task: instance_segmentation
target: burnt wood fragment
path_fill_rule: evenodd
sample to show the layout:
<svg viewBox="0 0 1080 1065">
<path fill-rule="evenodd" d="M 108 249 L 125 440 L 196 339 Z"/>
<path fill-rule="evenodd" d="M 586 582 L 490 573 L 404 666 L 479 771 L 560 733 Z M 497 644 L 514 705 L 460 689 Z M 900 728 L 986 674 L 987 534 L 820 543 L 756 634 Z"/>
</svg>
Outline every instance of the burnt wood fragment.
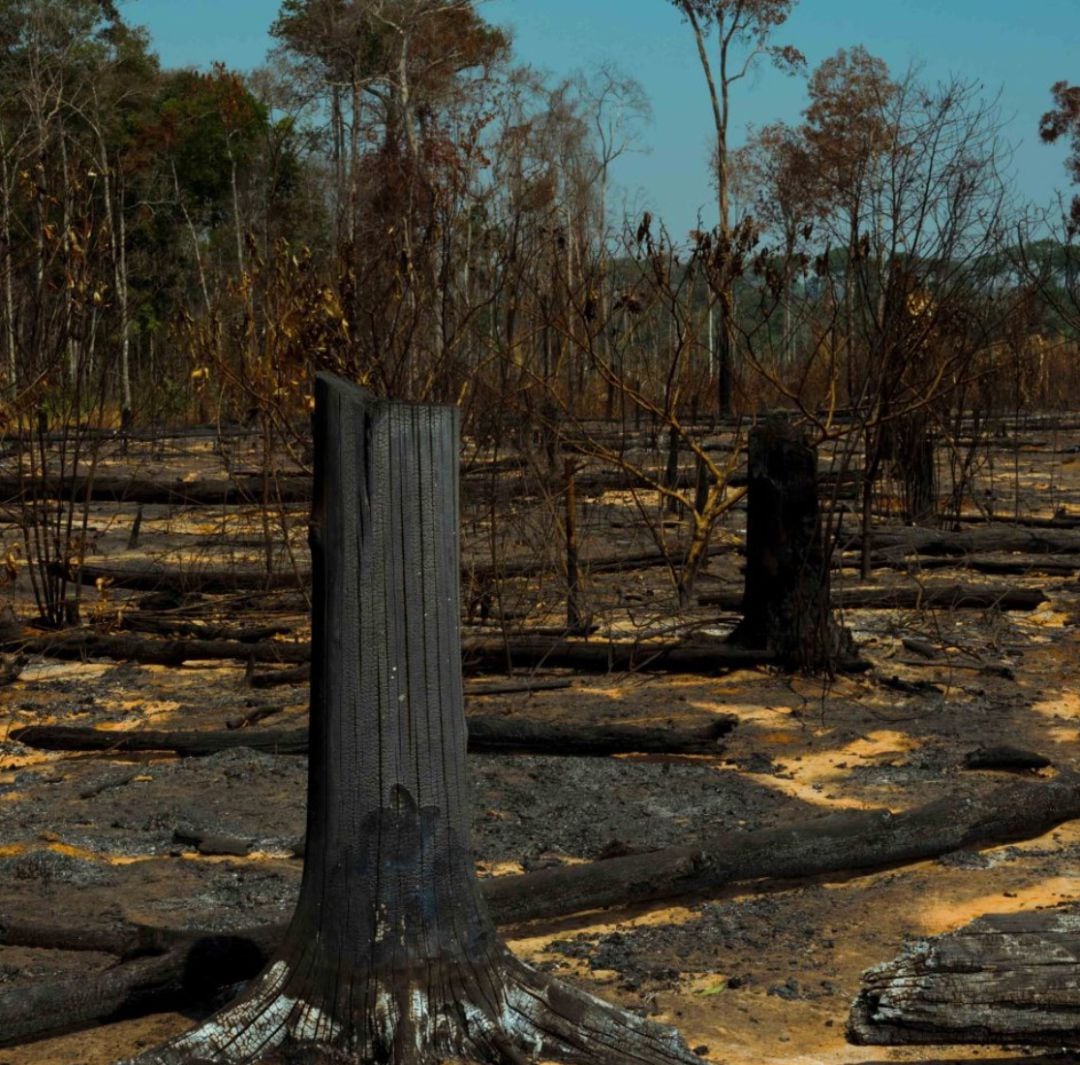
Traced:
<svg viewBox="0 0 1080 1065">
<path fill-rule="evenodd" d="M 854 1043 L 882 1045 L 927 1044 L 1010 1044 L 1080 1047 L 1080 915 L 1072 908 L 983 916 L 955 933 L 910 942 L 896 959 L 867 971 L 849 1017 L 848 1034 Z"/>
</svg>

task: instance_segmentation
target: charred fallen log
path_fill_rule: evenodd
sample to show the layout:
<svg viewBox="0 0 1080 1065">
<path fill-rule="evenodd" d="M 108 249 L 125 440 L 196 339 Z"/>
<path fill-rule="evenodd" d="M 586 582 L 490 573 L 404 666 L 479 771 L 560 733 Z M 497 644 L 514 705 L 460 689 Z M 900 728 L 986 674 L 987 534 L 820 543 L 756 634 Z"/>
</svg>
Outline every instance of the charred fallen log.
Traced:
<svg viewBox="0 0 1080 1065">
<path fill-rule="evenodd" d="M 466 668 L 474 672 L 543 668 L 566 668 L 595 673 L 622 672 L 681 672 L 711 674 L 727 669 L 776 664 L 776 656 L 770 652 L 729 647 L 720 640 L 683 640 L 663 642 L 593 641 L 574 639 L 555 639 L 525 635 L 508 639 L 470 639 L 463 644 Z"/>
<path fill-rule="evenodd" d="M 129 925 L 120 928 L 79 935 L 70 930 L 52 930 L 53 949 L 92 950 L 116 955 L 122 961 L 93 978 L 73 977 L 0 992 L 0 1047 L 46 1038 L 168 1008 L 204 1007 L 223 990 L 250 979 L 262 968 L 270 951 L 281 941 L 282 929 L 271 926 L 250 928 L 237 935 L 197 934 Z M 44 929 L 0 923 L 0 943 L 36 947 L 45 945 Z"/>
<path fill-rule="evenodd" d="M 275 687 L 301 685 L 309 683 L 310 679 L 310 665 L 307 664 L 286 669 L 268 671 L 260 673 L 250 672 L 247 678 L 247 682 L 252 688 L 261 690 Z"/>
<path fill-rule="evenodd" d="M 779 664 L 773 652 L 732 647 L 719 640 L 691 639 L 664 642 L 598 641 L 525 636 L 507 639 L 489 638 L 463 641 L 465 670 L 476 674 L 538 667 L 578 669 L 585 672 L 640 671 L 714 674 L 725 670 Z M 152 664 L 179 665 L 186 661 L 225 659 L 263 663 L 307 663 L 312 651 L 308 642 L 177 639 L 159 640 L 120 635 L 102 635 L 89 630 L 77 630 L 53 634 L 9 637 L 0 644 L 0 650 L 68 659 L 109 658 Z M 867 663 L 853 657 L 840 663 L 838 668 L 856 671 L 867 669 Z M 277 677 L 258 678 L 253 676 L 254 687 L 266 687 L 282 681 Z M 289 674 L 287 683 L 300 683 L 307 674 L 303 668 Z"/>
<path fill-rule="evenodd" d="M 834 608 L 876 610 L 899 609 L 974 609 L 1033 610 L 1048 600 L 1040 589 L 1011 586 L 945 584 L 938 582 L 913 587 L 893 588 L 843 588 L 832 592 L 831 603 Z M 735 609 L 741 600 L 734 592 L 710 594 L 698 598 L 699 604 L 728 610 Z"/>
<path fill-rule="evenodd" d="M 852 1042 L 865 1045 L 944 1044 L 1006 1044 L 1080 1047 L 1080 916 L 1074 908 L 984 916 L 956 932 L 908 943 L 898 958 L 867 971 L 849 1017 L 848 1034 Z"/>
<path fill-rule="evenodd" d="M 167 751 L 183 756 L 208 756 L 222 751 L 243 748 L 279 754 L 307 754 L 309 744 L 308 729 L 241 729 L 216 731 L 108 730 L 69 726 L 50 725 L 46 726 L 32 726 L 12 730 L 8 737 L 26 746 L 42 750 L 126 752 L 141 751 Z"/>
<path fill-rule="evenodd" d="M 53 566 L 54 572 L 68 579 L 91 585 L 102 584 L 110 588 L 165 593 L 180 597 L 195 594 L 225 594 L 242 591 L 271 591 L 304 588 L 310 586 L 311 574 L 305 569 L 287 568 L 271 572 L 253 565 L 197 565 L 186 566 L 119 562 L 114 564 L 85 563 L 76 568 Z"/>
<path fill-rule="evenodd" d="M 1000 844 L 1041 835 L 1059 823 L 1080 816 L 1080 784 L 1060 779 L 1015 781 L 973 796 L 945 798 L 897 815 L 885 810 L 845 811 L 782 827 L 746 833 L 725 832 L 698 844 L 481 881 L 481 887 L 495 922 L 505 925 L 599 908 L 713 893 L 732 883 L 793 879 L 832 874 L 850 875 L 927 859 L 959 849 Z M 52 940 L 67 949 L 106 950 L 124 957 L 136 951 L 165 951 L 155 979 L 183 974 L 189 954 L 205 937 L 199 932 L 125 926 L 92 932 L 36 923 L 28 926 L 0 919 L 0 942 L 45 947 Z M 25 1000 L 0 994 L 0 1045 L 10 1041 L 7 1018 L 20 1017 L 23 1041 L 62 1029 L 70 995 L 65 985 L 48 985 L 59 988 L 52 998 L 42 990 L 36 1016 L 24 1017 Z M 83 1002 L 76 1027 L 112 1017 L 128 965 L 115 968 L 116 980 L 98 988 L 93 981 L 84 981 Z M 269 952 L 284 934 L 284 927 L 266 925 L 236 935 L 233 940 Z M 130 972 L 131 987 L 137 991 L 145 976 L 138 970 Z M 216 986 L 211 972 L 200 983 L 204 994 Z M 235 972 L 242 964 L 232 957 Z M 257 963 L 245 975 L 255 975 Z"/>
<path fill-rule="evenodd" d="M 96 473 L 76 476 L 35 478 L 7 475 L 0 477 L 0 500 L 10 501 L 55 498 L 80 502 L 107 502 L 197 506 L 213 505 L 260 504 L 268 491 L 270 500 L 276 503 L 305 503 L 311 500 L 311 478 L 301 474 L 278 474 L 265 481 L 261 474 L 234 475 L 228 478 L 203 478 L 193 481 L 174 480 L 168 481 Z"/>
<path fill-rule="evenodd" d="M 106 564 L 98 562 L 71 568 L 57 566 L 53 569 L 64 578 L 92 585 L 102 582 L 110 588 L 173 594 L 178 597 L 196 594 L 227 594 L 235 592 L 266 592 L 309 588 L 311 581 L 310 570 L 288 567 L 268 573 L 265 569 L 251 565 L 229 566 L 213 564 L 186 566 L 121 562 Z M 581 574 L 620 572 L 678 563 L 681 553 L 676 547 L 665 553 L 656 549 L 592 557 L 582 556 L 579 560 Z M 531 557 L 526 559 L 510 559 L 494 565 L 487 564 L 469 565 L 462 570 L 462 579 L 474 586 L 502 580 L 532 577 L 557 570 L 558 562 L 540 557 Z M 714 545 L 707 553 L 712 556 L 730 552 L 731 548 L 725 545 Z"/>
<path fill-rule="evenodd" d="M 181 998 L 185 958 L 179 955 L 166 954 L 139 958 L 114 967 L 90 980 L 83 976 L 36 984 L 0 993 L 0 1046 L 14 1045 L 149 1012 L 163 1003 Z"/>
<path fill-rule="evenodd" d="M 943 556 L 921 555 L 912 558 L 899 551 L 872 555 L 871 562 L 873 569 L 891 569 L 905 571 L 926 571 L 948 569 L 966 570 L 991 575 L 1024 575 L 1039 574 L 1053 576 L 1071 576 L 1080 571 L 1080 557 L 1073 555 L 1034 555 L 1005 552 L 999 555 L 949 555 Z M 858 560 L 840 559 L 836 568 L 858 568 Z"/>
<path fill-rule="evenodd" d="M 249 642 L 237 640 L 185 639 L 159 640 L 126 635 L 106 635 L 87 629 L 37 635 L 8 636 L 0 648 L 24 654 L 38 654 L 54 658 L 82 660 L 96 657 L 150 664 L 177 666 L 187 661 L 233 659 L 243 661 L 292 663 L 305 662 L 310 659 L 310 644 L 306 642 L 291 642 L 268 640 Z"/>
<path fill-rule="evenodd" d="M 702 727 L 657 726 L 651 727 L 609 723 L 596 724 L 547 722 L 510 716 L 467 715 L 468 749 L 473 752 L 508 752 L 574 756 L 622 753 L 652 753 L 715 754 L 721 749 L 720 740 L 735 727 L 737 718 L 726 714 Z M 277 754 L 306 754 L 308 750 L 308 729 L 231 729 L 220 731 L 107 730 L 54 725 L 27 727 L 10 731 L 11 739 L 37 749 L 75 751 L 167 751 L 183 756 L 204 756 L 242 747 Z"/>
<path fill-rule="evenodd" d="M 293 626 L 286 624 L 273 624 L 249 626 L 241 626 L 200 621 L 168 613 L 158 614 L 142 610 L 124 612 L 119 621 L 120 627 L 127 631 L 159 635 L 189 637 L 199 639 L 237 641 L 243 643 L 252 643 L 271 639 L 276 636 L 286 635 L 293 631 Z"/>
<path fill-rule="evenodd" d="M 689 894 L 709 894 L 730 883 L 760 879 L 790 879 L 840 872 L 855 872 L 927 859 L 954 850 L 1040 835 L 1062 821 L 1080 817 L 1080 783 L 1057 781 L 1012 782 L 980 794 L 946 798 L 897 814 L 884 810 L 842 812 L 788 826 L 739 835 L 728 833 L 706 839 L 700 845 L 675 848 L 561 868 L 539 870 L 517 878 L 499 878 L 484 883 L 491 903 L 501 922 L 523 921 L 607 906 L 654 901 Z"/>
<path fill-rule="evenodd" d="M 915 527 L 903 527 L 875 530 L 871 535 L 871 549 L 876 551 L 889 550 L 921 555 L 958 556 L 994 552 L 1013 552 L 1031 554 L 1080 554 L 1080 529 L 1032 529 L 1009 524 L 989 525 L 954 532 L 935 529 Z M 843 544 L 844 549 L 859 549 L 862 545 L 861 537 L 855 536 Z"/>
</svg>

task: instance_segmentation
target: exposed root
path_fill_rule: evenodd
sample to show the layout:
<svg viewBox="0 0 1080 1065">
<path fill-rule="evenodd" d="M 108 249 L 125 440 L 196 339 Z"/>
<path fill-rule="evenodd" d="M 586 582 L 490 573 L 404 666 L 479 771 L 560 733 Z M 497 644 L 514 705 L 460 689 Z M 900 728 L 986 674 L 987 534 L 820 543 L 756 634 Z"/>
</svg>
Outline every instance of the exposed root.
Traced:
<svg viewBox="0 0 1080 1065">
<path fill-rule="evenodd" d="M 122 1065 L 317 1065 L 375 1063 L 382 1065 L 443 1065 L 475 1062 L 490 1065 L 528 1065 L 542 1057 L 590 1065 L 699 1065 L 700 1059 L 689 1051 L 675 1030 L 643 1019 L 535 971 L 507 954 L 498 967 L 465 971 L 432 970 L 430 987 L 389 987 L 386 981 L 373 979 L 358 987 L 338 990 L 336 1008 L 319 1006 L 290 991 L 290 969 L 284 961 L 275 962 L 256 980 L 243 998 L 213 1016 L 199 1027 Z"/>
</svg>

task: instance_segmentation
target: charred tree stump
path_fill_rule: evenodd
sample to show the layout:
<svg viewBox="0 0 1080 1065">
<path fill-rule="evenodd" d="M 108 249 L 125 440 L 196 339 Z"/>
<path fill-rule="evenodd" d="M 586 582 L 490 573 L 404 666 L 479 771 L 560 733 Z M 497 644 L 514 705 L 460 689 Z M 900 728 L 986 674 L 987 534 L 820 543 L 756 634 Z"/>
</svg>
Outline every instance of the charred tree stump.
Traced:
<svg viewBox="0 0 1080 1065">
<path fill-rule="evenodd" d="M 578 635 L 588 634 L 591 622 L 589 612 L 582 606 L 579 539 L 578 532 L 576 476 L 576 464 L 572 459 L 565 462 L 565 531 L 567 598 L 566 605 L 567 633 Z"/>
<path fill-rule="evenodd" d="M 937 508 L 937 476 L 935 456 L 935 437 L 925 425 L 926 418 L 918 418 L 900 435 L 904 445 L 899 453 L 893 457 L 894 466 L 901 482 L 905 522 L 915 524 L 933 521 Z"/>
<path fill-rule="evenodd" d="M 465 784 L 466 735 L 459 639 L 457 411 L 381 400 L 323 373 L 316 380 L 315 491 L 311 536 L 314 566 L 313 649 L 307 848 L 300 898 L 280 950 L 243 996 L 197 1029 L 135 1059 L 141 1065 L 355 1062 L 433 1065 L 444 1060 L 521 1063 L 542 1055 L 584 1062 L 697 1063 L 674 1031 L 635 1017 L 528 968 L 507 950 L 495 930 L 475 874 L 469 844 Z"/>
<path fill-rule="evenodd" d="M 771 417 L 750 431 L 746 577 L 742 608 L 743 618 L 729 639 L 736 646 L 773 652 L 786 667 L 810 671 L 833 670 L 840 659 L 852 657 L 853 644 L 849 633 L 834 619 L 830 607 L 829 560 L 824 546 L 819 511 L 816 450 L 809 445 L 804 435 L 782 417 Z"/>
</svg>

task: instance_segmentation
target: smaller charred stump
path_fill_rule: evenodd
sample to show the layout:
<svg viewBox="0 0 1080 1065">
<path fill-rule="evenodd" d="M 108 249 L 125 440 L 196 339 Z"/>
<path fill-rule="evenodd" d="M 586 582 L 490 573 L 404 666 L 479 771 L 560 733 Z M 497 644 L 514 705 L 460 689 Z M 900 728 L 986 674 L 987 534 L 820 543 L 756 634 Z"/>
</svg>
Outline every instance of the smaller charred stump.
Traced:
<svg viewBox="0 0 1080 1065">
<path fill-rule="evenodd" d="M 912 524 L 928 523 L 933 520 L 937 509 L 937 472 L 935 456 L 936 442 L 925 414 L 908 416 L 893 428 L 894 442 L 892 461 L 893 469 L 901 484 L 905 521 Z"/>
<path fill-rule="evenodd" d="M 782 416 L 772 416 L 751 430 L 749 437 L 749 463 L 746 572 L 742 609 L 743 617 L 728 641 L 741 647 L 771 652 L 785 667 L 809 671 L 832 670 L 841 659 L 852 657 L 854 646 L 849 633 L 834 619 L 830 607 L 829 559 L 823 540 L 819 511 L 816 450 L 807 442 L 805 435 Z"/>
<path fill-rule="evenodd" d="M 306 860 L 297 907 L 279 950 L 241 998 L 194 1030 L 136 1058 L 140 1065 L 311 1065 L 324 1062 L 421 1065 L 460 1061 L 520 1065 L 541 1057 L 599 1065 L 690 1065 L 701 1060 L 686 1049 L 676 1032 L 631 1015 L 528 967 L 514 957 L 497 935 L 470 853 L 465 772 L 466 738 L 459 629 L 458 482 L 458 415 L 454 408 L 386 402 L 327 374 L 316 382 L 314 507 L 311 535 L 314 575 L 310 748 Z"/>
</svg>

